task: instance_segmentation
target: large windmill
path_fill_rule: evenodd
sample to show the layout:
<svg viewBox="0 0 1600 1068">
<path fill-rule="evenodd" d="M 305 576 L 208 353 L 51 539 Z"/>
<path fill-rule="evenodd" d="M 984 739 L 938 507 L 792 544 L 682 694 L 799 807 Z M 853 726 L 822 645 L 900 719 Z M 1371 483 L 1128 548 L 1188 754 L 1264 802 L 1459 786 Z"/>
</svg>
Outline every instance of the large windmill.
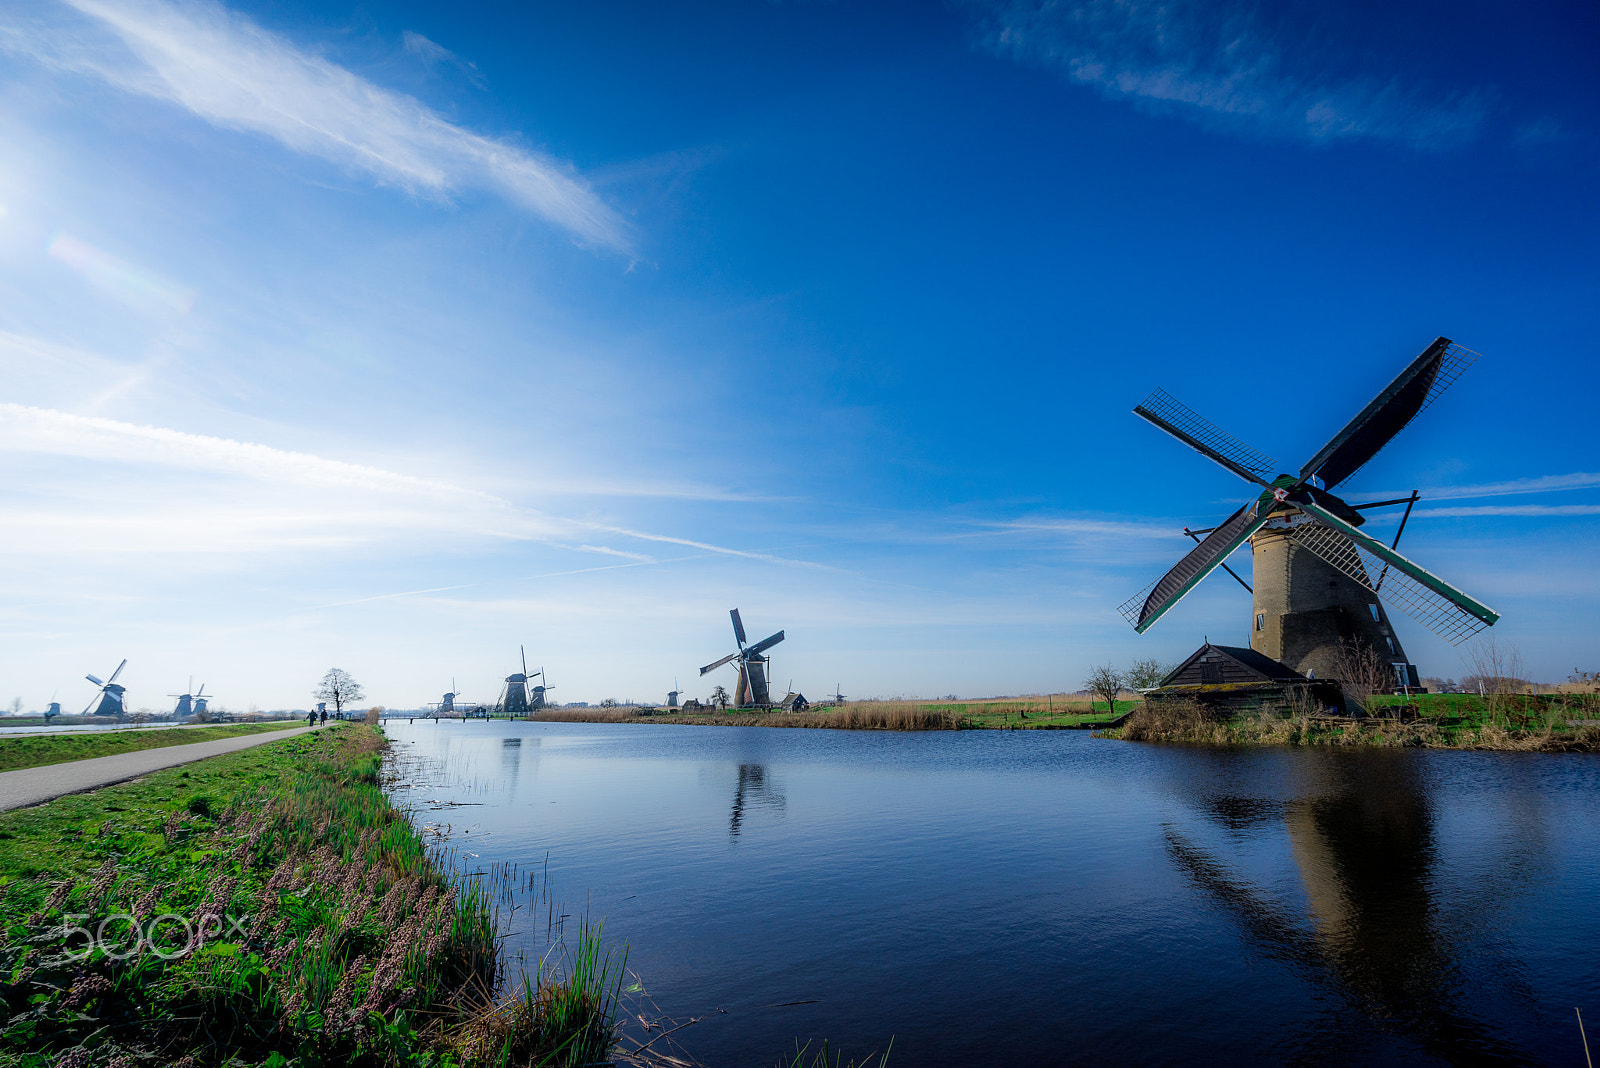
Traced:
<svg viewBox="0 0 1600 1068">
<path fill-rule="evenodd" d="M 100 688 L 99 692 L 89 703 L 82 714 L 89 714 L 92 710 L 95 715 L 121 715 L 125 710 L 125 687 L 115 682 L 128 662 L 125 658 L 115 671 L 104 681 L 91 674 L 86 674 L 85 678 Z"/>
<path fill-rule="evenodd" d="M 547 691 L 554 688 L 542 683 L 529 687 L 530 678 L 535 675 L 545 680 L 546 676 L 543 668 L 531 674 L 527 671 L 525 648 L 518 646 L 523 670 L 506 677 L 499 708 L 510 715 L 527 714 L 545 707 Z"/>
<path fill-rule="evenodd" d="M 1414 675 L 1382 603 L 1386 600 L 1455 645 L 1498 620 L 1498 614 L 1359 529 L 1365 517 L 1330 491 L 1360 469 L 1474 362 L 1478 355 L 1441 336 L 1429 346 L 1294 475 L 1275 474 L 1277 463 L 1217 428 L 1158 389 L 1134 411 L 1263 491 L 1209 533 L 1170 571 L 1120 607 L 1124 615 L 1142 634 L 1247 540 L 1252 546 L 1254 572 L 1251 647 L 1301 673 L 1335 677 L 1343 650 L 1352 642 L 1370 648 L 1394 664 L 1401 683 L 1415 685 Z"/>
<path fill-rule="evenodd" d="M 738 650 L 700 669 L 701 676 L 730 662 L 737 661 L 739 674 L 734 697 L 735 707 L 766 707 L 771 705 L 767 673 L 768 658 L 762 654 L 768 649 L 783 641 L 785 636 L 782 630 L 753 645 L 746 646 L 746 635 L 738 608 L 730 612 Z"/>
</svg>

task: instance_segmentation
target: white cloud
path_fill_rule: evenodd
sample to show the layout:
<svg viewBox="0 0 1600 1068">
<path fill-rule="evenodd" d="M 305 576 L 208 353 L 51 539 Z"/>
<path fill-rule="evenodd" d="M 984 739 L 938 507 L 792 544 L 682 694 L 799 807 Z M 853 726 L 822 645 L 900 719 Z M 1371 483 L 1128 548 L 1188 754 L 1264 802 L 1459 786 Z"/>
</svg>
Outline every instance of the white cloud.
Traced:
<svg viewBox="0 0 1600 1068">
<path fill-rule="evenodd" d="M 1481 98 L 1430 99 L 1394 79 L 1339 74 L 1331 57 L 1306 44 L 1294 49 L 1279 43 L 1260 21 L 1259 10 L 1187 0 L 1092 0 L 1073 4 L 1052 0 L 974 0 L 971 6 L 979 10 L 983 43 L 998 54 L 1055 68 L 1106 96 L 1254 132 L 1299 137 L 1316 143 L 1345 138 L 1388 140 L 1427 149 L 1471 141 L 1485 113 Z"/>
<path fill-rule="evenodd" d="M 1497 496 L 1569 491 L 1600 488 L 1600 473 L 1578 472 L 1567 474 L 1538 476 L 1519 479 L 1469 485 L 1428 487 L 1418 491 L 1423 501 L 1470 499 Z M 1380 498 L 1409 496 L 1410 490 L 1396 491 L 1374 491 L 1371 496 Z"/>
<path fill-rule="evenodd" d="M 486 80 L 475 64 L 463 60 L 455 53 L 447 49 L 421 34 L 408 30 L 402 33 L 402 41 L 405 51 L 417 57 L 427 66 L 431 68 L 441 63 L 448 63 L 459 69 L 472 84 L 480 88 L 486 87 Z"/>
<path fill-rule="evenodd" d="M 1600 505 L 1506 505 L 1502 506 L 1471 506 L 1419 509 L 1413 515 L 1417 517 L 1435 517 L 1440 518 L 1494 516 L 1548 517 L 1600 515 Z"/>
<path fill-rule="evenodd" d="M 116 36 L 123 47 L 83 28 L 18 20 L 0 27 L 0 45 L 57 67 L 96 74 L 118 88 L 179 105 L 217 126 L 265 135 L 292 149 L 366 174 L 386 185 L 443 198 L 465 188 L 492 189 L 592 244 L 627 252 L 627 225 L 564 164 L 513 143 L 479 135 L 448 122 L 414 98 L 385 89 L 254 24 L 211 0 L 64 0 Z"/>
<path fill-rule="evenodd" d="M 542 512 L 470 486 L 241 441 L 9 403 L 0 403 L 0 458 L 46 456 L 81 462 L 67 473 L 35 470 L 10 478 L 9 522 L 0 528 L 0 548 L 15 552 L 197 553 L 220 554 L 284 550 L 347 550 L 382 541 L 530 540 L 567 547 L 597 533 L 695 548 L 708 553 L 792 566 L 823 567 L 809 562 Z M 642 553 L 583 543 L 575 548 L 643 563 L 656 562 Z M 146 467 L 131 483 L 140 489 L 130 497 L 121 488 L 128 465 Z"/>
</svg>

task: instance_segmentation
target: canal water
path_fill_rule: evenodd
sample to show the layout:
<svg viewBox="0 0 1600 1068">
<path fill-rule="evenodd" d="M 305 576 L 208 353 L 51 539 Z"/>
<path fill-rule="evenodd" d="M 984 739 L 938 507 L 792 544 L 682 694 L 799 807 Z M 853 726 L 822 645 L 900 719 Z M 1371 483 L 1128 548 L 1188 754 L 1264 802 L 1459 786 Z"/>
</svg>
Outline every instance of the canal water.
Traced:
<svg viewBox="0 0 1600 1068">
<path fill-rule="evenodd" d="M 1234 750 L 1121 743 L 1078 732 L 897 732 L 391 719 L 397 800 L 474 871 L 519 864 L 506 899 L 510 951 L 537 958 L 559 916 L 600 920 L 642 985 L 629 1008 L 689 1025 L 667 1041 L 710 1068 L 773 1065 L 799 1041 L 826 1039 L 848 1059 L 893 1043 L 893 1063 L 905 1066 L 1248 1063 L 1367 1064 L 1583 1064 L 1575 1006 L 1600 1036 L 1600 757 L 1439 751 Z"/>
</svg>

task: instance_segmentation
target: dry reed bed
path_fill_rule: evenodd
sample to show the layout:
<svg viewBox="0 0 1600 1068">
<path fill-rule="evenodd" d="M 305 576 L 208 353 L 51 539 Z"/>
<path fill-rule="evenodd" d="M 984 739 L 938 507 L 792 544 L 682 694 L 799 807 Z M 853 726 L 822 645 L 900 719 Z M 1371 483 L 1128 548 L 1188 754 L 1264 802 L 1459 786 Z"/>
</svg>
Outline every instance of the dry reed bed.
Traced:
<svg viewBox="0 0 1600 1068">
<path fill-rule="evenodd" d="M 701 714 L 659 709 L 648 715 L 635 708 L 548 708 L 540 710 L 536 718 L 543 721 L 609 723 L 656 723 L 698 725 L 913 731 L 974 729 L 991 716 L 1081 716 L 1104 713 L 1103 709 L 1093 710 L 1087 698 L 1071 702 L 1058 699 L 1051 703 L 1042 698 L 960 702 L 858 702 L 837 706 L 816 706 L 805 712 L 723 710 Z"/>
<path fill-rule="evenodd" d="M 1405 722 L 1374 718 L 1347 725 L 1317 719 L 1303 713 L 1264 711 L 1222 718 L 1191 702 L 1169 701 L 1148 705 L 1134 712 L 1122 728 L 1101 732 L 1106 736 L 1131 741 L 1179 742 L 1219 745 L 1306 745 L 1364 747 L 1417 747 L 1536 752 L 1600 752 L 1600 725 L 1566 728 L 1564 710 L 1522 727 L 1490 722 L 1472 726 L 1450 727 L 1424 721 Z"/>
</svg>

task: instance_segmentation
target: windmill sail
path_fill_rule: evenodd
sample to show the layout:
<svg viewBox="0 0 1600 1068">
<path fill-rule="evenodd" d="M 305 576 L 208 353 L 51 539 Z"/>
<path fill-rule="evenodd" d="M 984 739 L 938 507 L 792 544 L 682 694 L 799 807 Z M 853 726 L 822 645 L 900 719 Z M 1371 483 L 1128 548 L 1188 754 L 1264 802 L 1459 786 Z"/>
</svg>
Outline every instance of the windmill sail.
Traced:
<svg viewBox="0 0 1600 1068">
<path fill-rule="evenodd" d="M 1296 542 L 1377 595 L 1373 577 L 1387 566 L 1383 598 L 1456 646 L 1501 618 L 1491 609 L 1315 504 L 1306 504 L 1305 508 L 1317 521 L 1296 526 L 1291 533 Z"/>
<path fill-rule="evenodd" d="M 1264 486 L 1270 483 L 1278 469 L 1275 461 L 1228 434 L 1173 398 L 1163 390 L 1158 389 L 1135 408 L 1134 412 L 1241 477 Z"/>
<path fill-rule="evenodd" d="M 1413 419 L 1424 410 L 1477 359 L 1477 354 L 1441 337 L 1431 344 L 1300 470 L 1301 481 L 1316 475 L 1330 489 L 1353 474 L 1368 462 Z"/>
<path fill-rule="evenodd" d="M 755 656 L 783 641 L 785 636 L 782 630 L 772 635 L 751 647 L 746 650 L 747 655 Z"/>
<path fill-rule="evenodd" d="M 1153 624 L 1266 523 L 1271 500 L 1269 495 L 1265 506 L 1259 499 L 1244 506 L 1213 530 L 1156 583 L 1120 606 L 1123 615 L 1141 633 Z"/>
</svg>

